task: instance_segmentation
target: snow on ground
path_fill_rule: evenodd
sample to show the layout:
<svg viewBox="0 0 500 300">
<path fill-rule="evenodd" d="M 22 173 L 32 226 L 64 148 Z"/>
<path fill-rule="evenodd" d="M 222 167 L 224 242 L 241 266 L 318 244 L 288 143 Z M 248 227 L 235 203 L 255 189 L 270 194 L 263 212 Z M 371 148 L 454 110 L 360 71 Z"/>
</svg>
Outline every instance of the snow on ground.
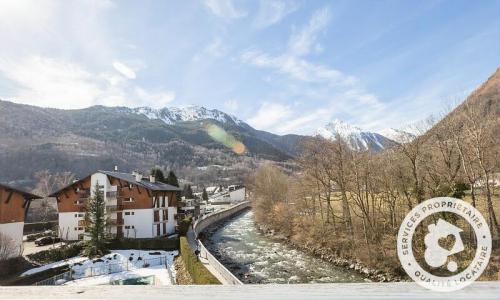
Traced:
<svg viewBox="0 0 500 300">
<path fill-rule="evenodd" d="M 171 285 L 172 283 L 168 270 L 162 265 L 160 266 L 154 266 L 146 268 L 142 268 L 105 275 L 90 277 L 79 279 L 72 281 L 67 282 L 63 285 L 76 286 L 83 286 L 104 285 L 108 285 L 112 282 L 120 280 L 143 277 L 151 276 L 155 276 L 155 285 Z M 169 265 L 169 267 L 172 272 L 173 277 L 175 280 L 175 269 L 173 265 Z"/>
<path fill-rule="evenodd" d="M 80 256 L 46 265 L 26 271 L 21 276 L 29 275 L 66 264 L 70 266 L 73 272 L 73 276 L 76 280 L 65 283 L 68 285 L 95 285 L 108 284 L 113 281 L 117 280 L 149 276 L 154 275 L 156 284 L 167 285 L 171 284 L 169 272 L 165 267 L 166 262 L 175 283 L 175 278 L 174 257 L 178 255 L 178 251 L 142 250 L 111 250 L 110 253 L 99 258 L 90 259 Z"/>
</svg>

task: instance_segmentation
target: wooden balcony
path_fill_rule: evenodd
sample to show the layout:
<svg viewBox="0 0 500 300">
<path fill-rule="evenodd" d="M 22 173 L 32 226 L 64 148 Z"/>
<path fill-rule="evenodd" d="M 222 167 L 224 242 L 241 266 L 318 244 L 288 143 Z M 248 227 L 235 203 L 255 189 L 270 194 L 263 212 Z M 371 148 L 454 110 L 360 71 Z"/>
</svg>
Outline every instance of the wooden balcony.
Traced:
<svg viewBox="0 0 500 300">
<path fill-rule="evenodd" d="M 106 205 L 106 210 L 109 212 L 114 212 L 123 211 L 124 209 L 123 205 L 119 204 L 117 205 Z"/>
<path fill-rule="evenodd" d="M 122 225 L 124 224 L 124 220 L 122 219 L 111 219 L 111 218 L 106 220 L 106 223 L 110 225 Z"/>
</svg>

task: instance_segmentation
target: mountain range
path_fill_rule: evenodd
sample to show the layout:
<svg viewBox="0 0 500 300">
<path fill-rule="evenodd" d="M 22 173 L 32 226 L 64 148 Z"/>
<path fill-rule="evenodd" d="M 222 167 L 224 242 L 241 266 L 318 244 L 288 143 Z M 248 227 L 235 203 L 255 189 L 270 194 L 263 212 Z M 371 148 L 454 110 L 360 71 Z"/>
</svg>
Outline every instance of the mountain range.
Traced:
<svg viewBox="0 0 500 300">
<path fill-rule="evenodd" d="M 154 165 L 177 169 L 218 165 L 250 167 L 264 160 L 284 162 L 299 154 L 302 143 L 313 137 L 293 134 L 279 135 L 255 129 L 237 117 L 215 109 L 208 109 L 200 106 L 174 107 L 155 109 L 148 107 L 135 108 L 95 106 L 82 109 L 64 110 L 19 104 L 7 101 L 0 101 L 0 125 L 3 130 L 0 133 L 0 180 L 6 181 L 32 178 L 35 172 L 47 169 L 53 172 L 64 171 L 73 171 L 78 177 L 99 168 L 109 169 L 118 164 L 125 169 L 144 169 Z M 372 149 L 378 151 L 390 144 L 387 139 L 375 133 L 363 132 L 353 127 L 346 131 L 346 124 L 338 127 L 327 125 L 322 133 L 328 132 L 332 136 L 335 129 L 343 129 L 341 136 L 348 137 L 355 149 Z M 206 134 L 208 124 L 215 125 L 245 145 L 245 155 L 238 155 Z M 330 136 L 322 134 L 326 139 Z"/>
<path fill-rule="evenodd" d="M 21 181 L 32 182 L 37 171 L 63 172 L 70 171 L 79 177 L 98 169 L 111 169 L 117 164 L 122 171 L 146 170 L 155 165 L 180 172 L 180 177 L 207 182 L 222 183 L 236 177 L 242 180 L 242 174 L 266 160 L 283 163 L 300 154 L 302 143 L 314 137 L 294 134 L 279 135 L 256 129 L 234 116 L 218 110 L 195 106 L 180 108 L 173 107 L 158 109 L 146 107 L 135 108 L 95 106 L 82 109 L 64 110 L 26 105 L 0 100 L 0 177 L 0 181 Z M 339 136 L 347 140 L 351 148 L 358 150 L 381 151 L 394 145 L 398 135 L 410 134 L 393 129 L 383 132 L 387 135 L 365 131 L 338 120 L 334 120 L 316 131 L 316 135 L 332 140 Z M 499 97 L 500 93 L 500 71 L 498 71 L 465 102 L 476 104 L 483 113 L 500 115 Z M 220 132 L 225 132 L 224 138 L 240 141 L 246 146 L 243 155 L 236 154 L 232 150 L 210 136 L 206 130 L 211 126 L 216 126 Z M 463 108 L 463 103 L 443 119 L 451 118 Z M 220 170 L 226 170 L 223 175 Z"/>
<path fill-rule="evenodd" d="M 340 120 L 336 119 L 325 126 L 317 130 L 317 135 L 321 136 L 325 138 L 334 140 L 339 136 L 347 142 L 351 149 L 362 151 L 369 150 L 375 152 L 381 151 L 394 145 L 394 141 L 378 133 L 373 132 L 363 131 L 358 127 L 353 126 Z"/>
</svg>

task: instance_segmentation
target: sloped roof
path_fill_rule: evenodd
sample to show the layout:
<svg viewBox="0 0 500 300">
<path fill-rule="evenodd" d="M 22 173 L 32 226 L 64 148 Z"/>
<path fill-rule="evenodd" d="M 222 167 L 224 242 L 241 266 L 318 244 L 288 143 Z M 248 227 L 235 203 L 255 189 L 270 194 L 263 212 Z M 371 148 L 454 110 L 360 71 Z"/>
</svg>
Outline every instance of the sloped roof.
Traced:
<svg viewBox="0 0 500 300">
<path fill-rule="evenodd" d="M 13 191 L 21 194 L 27 198 L 30 199 L 39 199 L 43 198 L 43 197 L 30 193 L 15 187 L 13 187 L 9 185 L 4 183 L 0 183 L 0 187 L 8 190 L 12 190 Z"/>
<path fill-rule="evenodd" d="M 148 178 L 144 178 L 140 181 L 136 181 L 135 175 L 128 173 L 117 172 L 109 171 L 105 171 L 99 170 L 98 172 L 105 174 L 109 176 L 117 178 L 140 186 L 153 191 L 182 191 L 182 189 L 178 187 L 171 185 L 159 182 L 150 182 Z"/>
<path fill-rule="evenodd" d="M 135 175 L 128 173 L 109 171 L 99 170 L 95 172 L 62 188 L 56 191 L 49 195 L 49 197 L 56 197 L 60 192 L 77 183 L 89 177 L 93 174 L 97 173 L 101 173 L 127 182 L 134 184 L 152 191 L 182 191 L 182 189 L 171 185 L 159 182 L 151 183 L 148 178 L 144 178 L 140 181 L 136 181 Z"/>
</svg>

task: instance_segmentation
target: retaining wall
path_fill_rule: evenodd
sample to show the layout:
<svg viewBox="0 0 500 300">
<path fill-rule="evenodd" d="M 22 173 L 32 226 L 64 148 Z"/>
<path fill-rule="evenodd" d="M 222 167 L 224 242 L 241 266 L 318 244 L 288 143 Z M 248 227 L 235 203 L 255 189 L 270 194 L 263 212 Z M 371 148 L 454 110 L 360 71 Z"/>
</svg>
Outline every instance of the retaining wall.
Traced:
<svg viewBox="0 0 500 300">
<path fill-rule="evenodd" d="M 207 228 L 213 224 L 228 218 L 245 209 L 251 206 L 249 201 L 245 201 L 224 210 L 219 211 L 205 215 L 199 219 L 194 223 L 193 229 L 196 235 L 197 236 Z M 242 285 L 243 283 L 235 276 L 221 263 L 208 251 L 201 241 L 199 243 L 200 257 L 205 258 L 213 269 L 217 272 L 220 277 L 224 278 L 226 284 L 237 285 Z M 216 277 L 218 276 L 214 274 Z"/>
</svg>

